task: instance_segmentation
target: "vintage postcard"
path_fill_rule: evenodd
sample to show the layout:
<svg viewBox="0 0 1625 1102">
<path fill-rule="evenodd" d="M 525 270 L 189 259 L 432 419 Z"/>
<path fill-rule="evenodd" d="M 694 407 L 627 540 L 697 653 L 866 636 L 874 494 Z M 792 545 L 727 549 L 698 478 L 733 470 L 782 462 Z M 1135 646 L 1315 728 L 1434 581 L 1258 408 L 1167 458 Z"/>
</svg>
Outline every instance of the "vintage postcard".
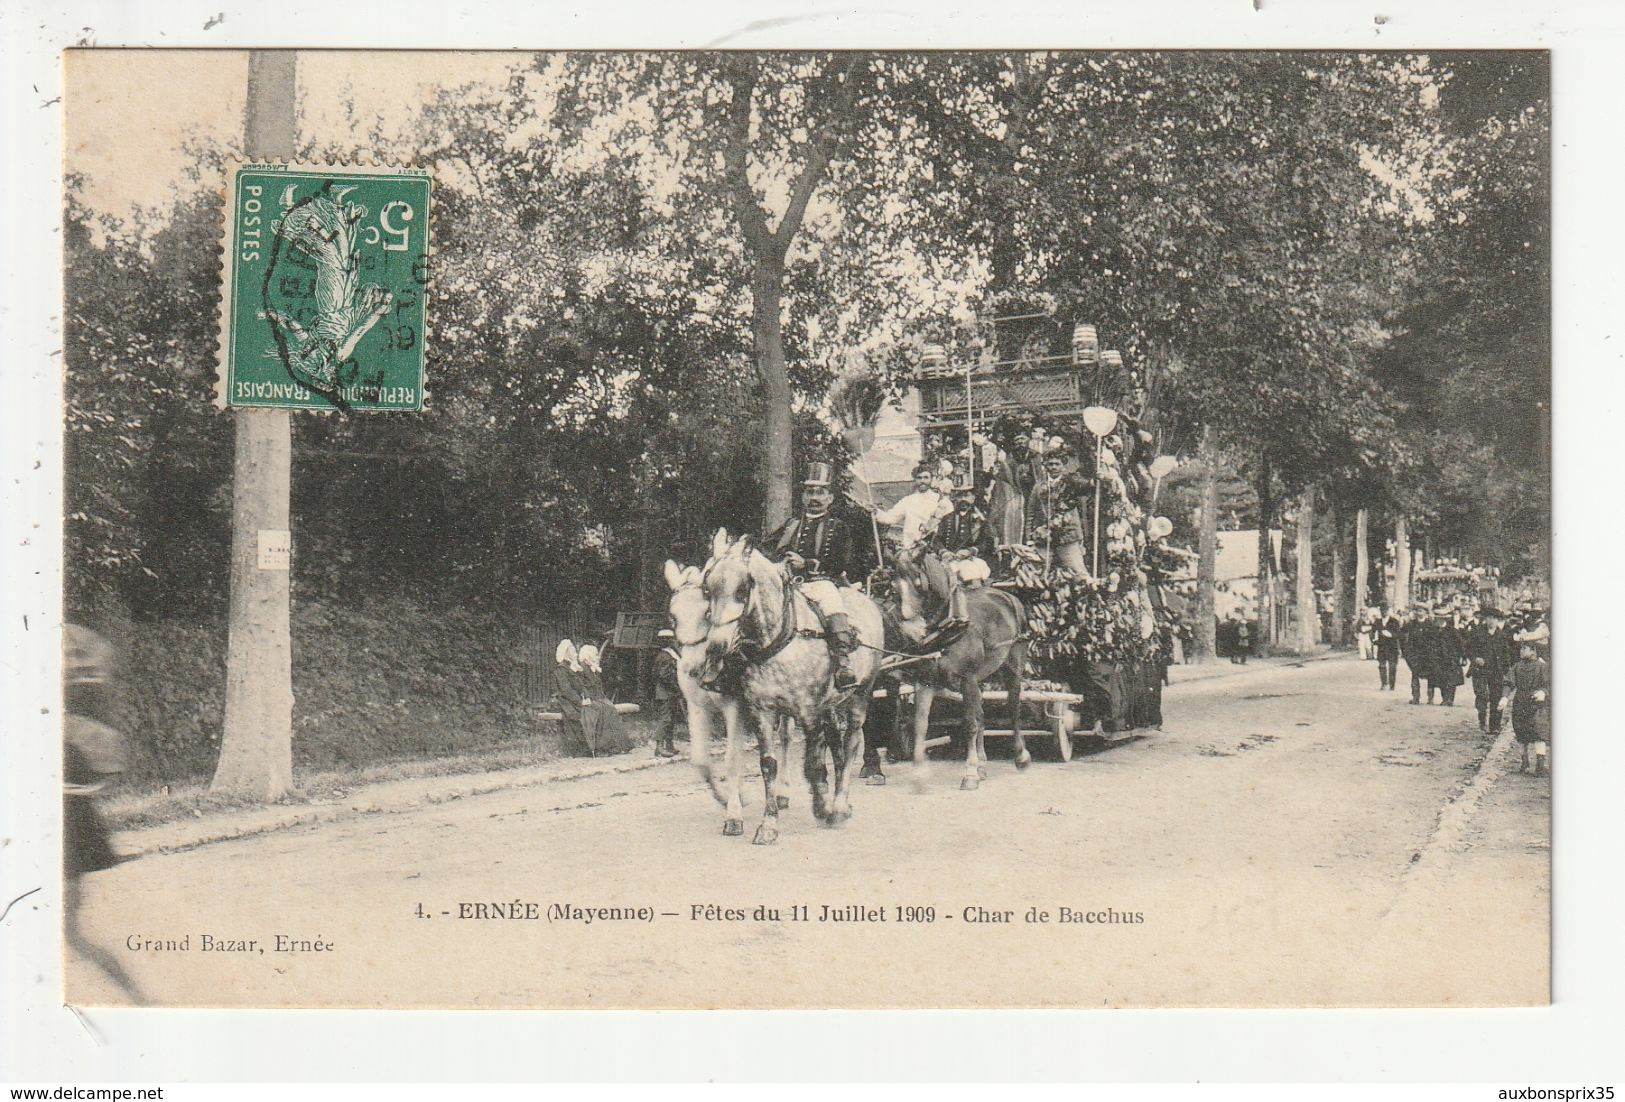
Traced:
<svg viewBox="0 0 1625 1102">
<path fill-rule="evenodd" d="M 1046 1008 L 1546 1005 L 1550 994 L 1553 713 L 1551 634 L 1550 61 L 1544 51 L 394 52 L 78 48 L 64 52 L 65 1001 L 82 1006 L 445 1008 Z"/>
</svg>

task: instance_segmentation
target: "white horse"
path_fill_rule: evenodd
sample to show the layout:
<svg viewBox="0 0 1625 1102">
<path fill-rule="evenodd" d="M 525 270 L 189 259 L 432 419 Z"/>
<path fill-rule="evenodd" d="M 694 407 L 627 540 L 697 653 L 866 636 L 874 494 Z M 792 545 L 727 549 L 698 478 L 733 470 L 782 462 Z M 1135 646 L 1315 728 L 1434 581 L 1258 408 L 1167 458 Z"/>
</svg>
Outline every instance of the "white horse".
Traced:
<svg viewBox="0 0 1625 1102">
<path fill-rule="evenodd" d="M 813 815 L 832 827 L 851 817 L 850 787 L 862 757 L 864 720 L 878 667 L 884 632 L 880 610 L 864 593 L 848 587 L 841 595 L 859 647 L 850 664 L 859 684 L 845 693 L 834 689 L 832 662 L 821 621 L 812 604 L 782 569 L 753 546 L 748 536 L 731 542 L 725 530 L 716 532 L 712 556 L 702 575 L 702 587 L 710 605 L 708 646 L 701 679 L 709 682 L 735 663 L 742 699 L 757 729 L 769 730 L 782 719 L 793 720 L 805 735 L 804 772 L 811 787 Z M 768 796 L 755 844 L 772 844 L 778 837 L 778 803 L 773 797 L 781 763 L 771 755 L 771 741 L 762 737 L 759 742 L 763 777 Z M 832 759 L 833 771 L 823 763 L 826 749 Z M 833 796 L 830 789 L 830 772 L 834 774 Z"/>
<path fill-rule="evenodd" d="M 665 562 L 665 579 L 671 591 L 668 609 L 673 622 L 678 656 L 677 673 L 687 710 L 691 761 L 718 802 L 725 806 L 724 836 L 743 835 L 744 821 L 741 787 L 743 730 L 747 717 L 740 699 L 705 689 L 699 682 L 709 633 L 708 602 L 701 588 L 702 568 Z M 710 756 L 710 736 L 719 720 L 725 732 L 724 785 L 719 783 Z M 789 807 L 787 780 L 781 772 L 770 796 L 779 811 Z M 787 756 L 790 742 L 789 724 L 777 724 L 781 762 Z M 758 729 L 757 738 L 765 737 Z"/>
</svg>

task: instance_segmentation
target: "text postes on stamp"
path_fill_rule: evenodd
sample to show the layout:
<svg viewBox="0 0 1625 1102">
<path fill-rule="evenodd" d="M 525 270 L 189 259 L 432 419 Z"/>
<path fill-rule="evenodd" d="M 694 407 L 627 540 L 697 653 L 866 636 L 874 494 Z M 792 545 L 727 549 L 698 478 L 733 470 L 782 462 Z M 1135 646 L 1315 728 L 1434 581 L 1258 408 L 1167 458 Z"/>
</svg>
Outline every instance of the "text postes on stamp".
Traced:
<svg viewBox="0 0 1625 1102">
<path fill-rule="evenodd" d="M 223 283 L 221 397 L 225 406 L 357 410 L 421 410 L 423 406 L 431 179 L 425 171 L 400 168 L 242 164 L 230 169 L 227 192 L 227 243 Z"/>
</svg>

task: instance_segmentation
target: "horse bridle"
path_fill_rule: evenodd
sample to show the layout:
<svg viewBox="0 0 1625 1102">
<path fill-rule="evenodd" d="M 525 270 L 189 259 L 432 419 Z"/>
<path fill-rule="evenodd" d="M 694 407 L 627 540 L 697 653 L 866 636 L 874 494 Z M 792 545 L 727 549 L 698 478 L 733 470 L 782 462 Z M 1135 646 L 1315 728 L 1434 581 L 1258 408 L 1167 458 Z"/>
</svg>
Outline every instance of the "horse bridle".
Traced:
<svg viewBox="0 0 1625 1102">
<path fill-rule="evenodd" d="M 710 631 L 740 623 L 749 612 L 751 602 L 755 596 L 755 581 L 747 571 L 746 578 L 749 588 L 749 593 L 744 602 L 740 613 L 726 620 L 712 623 L 709 630 L 705 641 L 709 642 Z M 735 632 L 733 639 L 724 651 L 724 655 L 735 653 L 741 648 L 743 629 Z"/>
<path fill-rule="evenodd" d="M 899 579 L 906 582 L 915 593 L 915 601 L 919 606 L 919 612 L 923 615 L 928 612 L 927 598 L 935 598 L 938 605 L 943 603 L 932 585 L 930 575 L 923 560 L 923 554 L 908 560 L 899 562 L 897 573 Z M 951 569 L 943 562 L 943 569 Z"/>
<path fill-rule="evenodd" d="M 797 635 L 795 608 L 795 587 L 787 578 L 783 586 L 784 597 L 780 628 L 774 639 L 759 647 L 752 647 L 757 651 L 754 661 L 765 662 L 786 648 Z M 750 613 L 751 605 L 757 595 L 755 578 L 747 574 L 749 593 L 739 614 L 727 620 L 714 623 L 711 630 L 740 623 Z M 739 630 L 724 653 L 731 654 L 740 652 L 747 641 Z"/>
</svg>

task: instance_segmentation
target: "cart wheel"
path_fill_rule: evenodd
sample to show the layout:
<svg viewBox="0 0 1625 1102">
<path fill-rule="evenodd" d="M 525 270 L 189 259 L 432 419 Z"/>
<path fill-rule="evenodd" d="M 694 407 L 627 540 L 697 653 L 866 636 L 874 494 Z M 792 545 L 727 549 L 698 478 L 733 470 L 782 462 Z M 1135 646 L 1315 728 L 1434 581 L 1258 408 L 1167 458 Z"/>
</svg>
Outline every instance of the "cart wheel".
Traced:
<svg viewBox="0 0 1625 1102">
<path fill-rule="evenodd" d="M 1069 762 L 1072 758 L 1072 745 L 1070 717 L 1067 710 L 1063 708 L 1060 715 L 1055 717 L 1053 726 L 1060 758 L 1064 762 Z"/>
</svg>

